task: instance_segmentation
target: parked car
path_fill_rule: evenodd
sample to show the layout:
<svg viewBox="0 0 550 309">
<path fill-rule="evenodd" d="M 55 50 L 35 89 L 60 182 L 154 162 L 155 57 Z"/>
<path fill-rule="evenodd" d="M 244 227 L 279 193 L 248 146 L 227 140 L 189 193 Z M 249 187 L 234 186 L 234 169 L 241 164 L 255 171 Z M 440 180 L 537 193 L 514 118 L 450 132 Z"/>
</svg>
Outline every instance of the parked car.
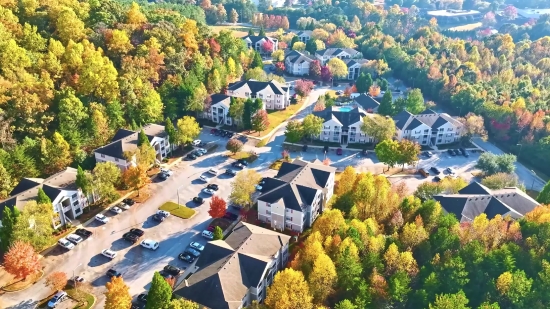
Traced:
<svg viewBox="0 0 550 309">
<path fill-rule="evenodd" d="M 75 235 L 76 234 L 80 236 L 84 239 L 86 239 L 93 235 L 93 232 L 89 231 L 85 229 L 80 228 L 75 231 Z"/>
<path fill-rule="evenodd" d="M 438 176 L 435 176 L 433 179 L 434 182 L 440 182 L 441 180 L 442 179 Z"/>
<path fill-rule="evenodd" d="M 204 155 L 204 153 L 198 151 L 194 151 L 193 153 L 196 157 L 200 157 Z"/>
<path fill-rule="evenodd" d="M 228 220 L 234 221 L 238 219 L 238 215 L 234 214 L 230 212 L 226 212 L 224 216 L 222 217 Z"/>
<path fill-rule="evenodd" d="M 138 236 L 138 237 L 142 237 L 144 235 L 144 231 L 140 229 L 135 228 L 131 228 L 129 232 L 134 234 Z"/>
<path fill-rule="evenodd" d="M 59 291 L 51 298 L 47 305 L 49 309 L 50 308 L 54 308 L 62 302 L 67 299 L 68 299 L 68 294 L 64 291 Z"/>
<path fill-rule="evenodd" d="M 119 207 L 115 206 L 113 207 L 111 207 L 110 210 L 112 213 L 118 214 L 122 213 L 122 211 Z"/>
<path fill-rule="evenodd" d="M 204 203 L 204 199 L 200 197 L 194 197 L 193 200 L 194 203 L 200 205 L 202 205 Z"/>
<path fill-rule="evenodd" d="M 426 178 L 429 177 L 429 173 L 422 168 L 418 169 L 418 171 L 422 176 Z"/>
<path fill-rule="evenodd" d="M 215 226 L 214 225 L 210 225 L 207 227 L 207 231 L 213 232 L 215 230 Z"/>
<path fill-rule="evenodd" d="M 162 222 L 165 220 L 165 217 L 161 215 L 157 214 L 156 214 L 152 216 L 154 217 L 153 218 L 155 221 Z"/>
<path fill-rule="evenodd" d="M 426 151 L 426 155 L 429 159 L 430 158 L 433 156 L 433 153 L 429 151 L 427 153 Z"/>
<path fill-rule="evenodd" d="M 200 251 L 198 252 L 202 252 L 204 250 L 204 246 L 197 242 L 191 242 L 189 246 L 194 249 Z"/>
<path fill-rule="evenodd" d="M 202 189 L 202 192 L 210 195 L 214 195 L 216 193 L 211 189 L 207 188 L 203 188 L 205 189 Z"/>
<path fill-rule="evenodd" d="M 174 266 L 170 265 L 166 265 L 163 269 L 164 272 L 169 274 L 173 276 L 176 276 L 180 274 L 182 270 Z"/>
<path fill-rule="evenodd" d="M 207 171 L 209 174 L 216 175 L 218 174 L 218 170 L 213 168 L 212 168 Z"/>
<path fill-rule="evenodd" d="M 132 206 L 136 203 L 135 202 L 133 199 L 127 198 L 128 199 L 124 199 L 123 202 L 124 203 L 130 206 Z"/>
<path fill-rule="evenodd" d="M 197 152 L 201 153 L 203 155 L 207 153 L 207 150 L 203 148 L 197 148 L 196 151 Z"/>
<path fill-rule="evenodd" d="M 207 187 L 209 189 L 213 189 L 211 190 L 217 191 L 219 188 L 220 187 L 216 184 L 208 184 Z"/>
<path fill-rule="evenodd" d="M 193 146 L 198 146 L 201 142 L 201 140 L 194 140 L 192 143 Z"/>
<path fill-rule="evenodd" d="M 165 217 L 169 217 L 170 215 L 170 213 L 166 211 L 162 210 L 159 210 L 155 213 L 157 214 Z"/>
<path fill-rule="evenodd" d="M 194 256 L 196 258 L 198 258 L 200 256 L 200 252 L 197 250 L 193 248 L 189 247 L 184 251 L 184 253 Z"/>
<path fill-rule="evenodd" d="M 68 240 L 74 244 L 76 245 L 77 244 L 81 243 L 84 239 L 80 236 L 76 234 L 70 234 L 67 236 L 67 240 Z"/>
<path fill-rule="evenodd" d="M 435 167 L 432 167 L 429 169 L 437 175 L 439 175 L 441 173 L 440 170 Z"/>
<path fill-rule="evenodd" d="M 160 172 L 169 175 L 167 176 L 171 176 L 173 175 L 173 171 L 169 169 L 164 168 L 160 168 Z"/>
<path fill-rule="evenodd" d="M 195 160 L 197 157 L 192 153 L 188 153 L 190 154 L 187 154 L 186 158 L 190 160 Z"/>
<path fill-rule="evenodd" d="M 130 205 L 127 204 L 123 202 L 120 203 L 116 206 L 121 209 L 128 210 L 131 208 Z"/>
<path fill-rule="evenodd" d="M 192 262 L 196 259 L 194 257 L 186 253 L 180 253 L 178 256 L 179 259 L 184 261 L 185 262 L 190 263 L 194 263 Z"/>
<path fill-rule="evenodd" d="M 161 180 L 167 180 L 170 176 L 170 175 L 163 173 L 159 173 L 158 176 Z"/>
<path fill-rule="evenodd" d="M 451 167 L 448 167 L 447 169 L 446 167 L 446 171 L 451 175 L 453 175 L 457 172 Z"/>
<path fill-rule="evenodd" d="M 449 155 L 454 156 L 456 156 L 455 152 L 451 149 L 448 149 L 447 151 Z"/>
<path fill-rule="evenodd" d="M 206 230 L 202 232 L 201 235 L 206 238 L 210 240 L 212 240 L 214 237 L 213 232 Z"/>
<path fill-rule="evenodd" d="M 235 171 L 230 169 L 226 169 L 225 174 L 232 176 L 234 176 L 238 173 Z"/>
<path fill-rule="evenodd" d="M 339 147 L 336 151 L 337 156 L 338 155 L 342 155 L 343 153 L 342 149 L 340 148 Z"/>
<path fill-rule="evenodd" d="M 248 166 L 248 162 L 247 161 L 243 159 L 239 159 L 238 161 L 237 159 L 237 162 L 245 166 Z"/>
<path fill-rule="evenodd" d="M 211 135 L 212 134 L 215 134 L 218 130 L 214 128 L 210 130 Z"/>
<path fill-rule="evenodd" d="M 147 295 L 149 294 L 145 293 L 141 293 L 143 294 L 139 294 L 137 298 L 138 301 L 145 303 L 147 302 Z"/>
<path fill-rule="evenodd" d="M 136 235 L 130 232 L 126 232 L 128 233 L 123 234 L 122 238 L 127 241 L 132 242 L 130 243 L 135 243 L 139 240 L 139 236 Z"/>
<path fill-rule="evenodd" d="M 108 219 L 105 215 L 101 214 L 98 214 L 95 216 L 95 220 L 99 221 L 103 223 L 105 223 L 109 222 L 109 217 Z"/>
<path fill-rule="evenodd" d="M 77 286 L 75 285 L 80 284 L 84 282 L 86 280 L 83 277 L 79 276 L 74 276 L 73 278 L 69 279 L 69 281 L 72 286 Z"/>
<path fill-rule="evenodd" d="M 232 166 L 237 168 L 242 169 L 245 167 L 244 165 L 238 162 L 234 162 L 233 161 Z"/>
<path fill-rule="evenodd" d="M 117 253 L 109 249 L 105 249 L 100 253 L 103 255 L 111 259 L 114 259 L 117 255 Z"/>
<path fill-rule="evenodd" d="M 204 175 L 200 175 L 199 177 L 199 181 L 200 180 L 204 182 L 207 183 L 209 182 L 209 178 Z"/>
<path fill-rule="evenodd" d="M 159 245 L 159 243 L 153 240 L 149 239 L 145 239 L 139 244 L 143 247 L 154 251 L 158 249 Z"/>
<path fill-rule="evenodd" d="M 73 243 L 64 238 L 62 238 L 58 240 L 58 244 L 62 247 L 68 250 L 72 250 L 75 246 Z"/>
<path fill-rule="evenodd" d="M 107 272 L 107 276 L 110 278 L 115 277 L 120 277 L 122 274 L 119 272 L 113 269 L 109 269 Z"/>
</svg>

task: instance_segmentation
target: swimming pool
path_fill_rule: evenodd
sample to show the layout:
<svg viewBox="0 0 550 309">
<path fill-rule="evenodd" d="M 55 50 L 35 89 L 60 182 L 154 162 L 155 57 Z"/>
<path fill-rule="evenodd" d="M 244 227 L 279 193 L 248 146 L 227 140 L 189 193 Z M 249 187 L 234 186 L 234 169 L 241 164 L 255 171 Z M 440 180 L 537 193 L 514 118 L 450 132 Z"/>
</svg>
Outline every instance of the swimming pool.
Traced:
<svg viewBox="0 0 550 309">
<path fill-rule="evenodd" d="M 339 107 L 339 111 L 344 112 L 350 112 L 352 109 L 352 107 Z"/>
</svg>

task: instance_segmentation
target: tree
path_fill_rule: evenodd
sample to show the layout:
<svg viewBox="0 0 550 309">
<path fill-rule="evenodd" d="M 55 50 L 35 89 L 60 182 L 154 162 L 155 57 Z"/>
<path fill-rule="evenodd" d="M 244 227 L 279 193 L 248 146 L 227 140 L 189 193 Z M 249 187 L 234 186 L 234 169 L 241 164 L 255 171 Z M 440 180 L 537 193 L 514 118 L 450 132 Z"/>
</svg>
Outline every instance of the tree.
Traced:
<svg viewBox="0 0 550 309">
<path fill-rule="evenodd" d="M 41 149 L 42 163 L 43 169 L 46 174 L 53 174 L 58 172 L 66 168 L 72 161 L 70 146 L 60 134 L 55 131 L 51 139 L 42 138 L 41 143 Z"/>
<path fill-rule="evenodd" d="M 325 41 L 328 39 L 329 35 L 329 33 L 325 30 L 321 28 L 320 28 L 313 30 L 311 34 L 311 38 L 314 39 L 318 40 Z"/>
<path fill-rule="evenodd" d="M 138 165 L 136 166 L 132 166 L 122 173 L 122 180 L 125 185 L 129 187 L 138 192 L 138 197 L 140 194 L 140 188 L 150 182 L 150 179 L 147 174 L 147 168 L 142 165 Z"/>
<path fill-rule="evenodd" d="M 115 186 L 120 183 L 121 175 L 121 171 L 114 163 L 110 162 L 101 162 L 96 164 L 96 166 L 93 170 L 92 175 L 92 180 L 94 188 L 97 190 L 99 196 L 104 199 L 108 200 L 112 200 L 118 198 L 118 193 L 116 193 Z"/>
<path fill-rule="evenodd" d="M 13 207 L 13 210 L 8 207 L 4 207 L 1 221 L 0 234 L 0 252 L 7 252 L 9 248 L 13 242 L 14 238 L 14 231 L 18 218 L 20 215 L 19 209 L 17 207 Z"/>
<path fill-rule="evenodd" d="M 253 102 L 249 97 L 244 103 L 243 113 L 242 117 L 243 127 L 248 130 L 252 129 L 252 115 L 254 114 L 253 109 Z"/>
<path fill-rule="evenodd" d="M 497 278 L 496 283 L 496 287 L 500 295 L 504 297 L 507 301 L 507 302 L 512 304 L 516 307 L 521 307 L 524 302 L 526 301 L 529 296 L 533 282 L 533 279 L 527 277 L 524 271 L 520 270 L 517 270 L 513 272 L 504 272 Z"/>
<path fill-rule="evenodd" d="M 51 200 L 46 194 L 43 189 L 44 188 L 39 188 L 38 190 L 36 202 L 39 204 L 52 205 L 52 201 Z"/>
<path fill-rule="evenodd" d="M 285 133 L 286 141 L 292 143 L 296 143 L 300 141 L 301 141 L 304 136 L 304 133 L 302 123 L 297 120 L 291 120 L 287 123 Z M 550 184 L 549 187 L 550 189 Z"/>
<path fill-rule="evenodd" d="M 289 21 L 287 16 L 283 16 L 281 23 L 281 26 L 280 27 L 284 30 L 288 30 L 290 26 Z"/>
<path fill-rule="evenodd" d="M 465 117 L 457 118 L 462 124 L 463 126 L 461 131 L 463 140 L 470 140 L 473 136 L 478 136 L 484 139 L 488 138 L 487 137 L 487 131 L 485 130 L 483 117 L 476 115 L 472 113 L 468 113 Z"/>
<path fill-rule="evenodd" d="M 429 200 L 433 198 L 434 195 L 442 194 L 443 190 L 443 189 L 439 183 L 436 183 L 428 181 L 424 182 L 419 185 L 413 195 L 423 201 Z"/>
<path fill-rule="evenodd" d="M 276 274 L 272 285 L 268 287 L 265 302 L 268 308 L 275 309 L 313 309 L 312 296 L 310 295 L 308 285 L 302 273 L 291 268 L 287 268 Z"/>
<path fill-rule="evenodd" d="M 234 9 L 236 8 L 232 8 L 230 12 L 229 19 L 230 22 L 234 24 L 238 22 L 239 15 L 238 14 L 236 10 Z"/>
<path fill-rule="evenodd" d="M 537 201 L 542 204 L 550 204 L 550 181 L 546 183 L 542 190 L 537 197 Z M 3 220 L 2 223 L 3 225 Z"/>
<path fill-rule="evenodd" d="M 226 145 L 226 149 L 234 154 L 240 151 L 241 151 L 244 146 L 244 145 L 240 140 L 236 139 L 230 139 L 227 143 Z"/>
<path fill-rule="evenodd" d="M 380 142 L 387 140 L 391 140 L 395 134 L 395 124 L 392 118 L 382 116 L 375 114 L 371 116 L 370 115 L 363 117 L 363 123 L 360 130 L 368 136 L 372 137 L 375 141 Z"/>
<path fill-rule="evenodd" d="M 415 142 L 406 139 L 402 139 L 399 143 L 398 149 L 399 153 L 398 163 L 403 165 L 403 169 L 405 164 L 411 165 L 419 160 L 418 155 L 420 154 L 421 148 L 419 144 Z"/>
<path fill-rule="evenodd" d="M 46 278 L 45 285 L 51 289 L 53 293 L 54 292 L 63 290 L 67 284 L 68 280 L 67 275 L 63 272 L 54 272 L 47 276 Z"/>
<path fill-rule="evenodd" d="M 259 135 L 263 131 L 267 130 L 269 126 L 270 122 L 269 121 L 267 112 L 265 110 L 261 109 L 256 112 L 252 117 L 251 122 L 251 126 L 252 130 L 257 131 Z"/>
<path fill-rule="evenodd" d="M 168 136 L 168 140 L 170 144 L 170 152 L 172 149 L 174 147 L 172 146 L 177 144 L 178 136 L 178 130 L 177 132 L 173 124 L 173 123 L 170 118 L 166 118 L 165 121 L 165 129 L 166 133 Z"/>
<path fill-rule="evenodd" d="M 250 65 L 250 69 L 258 68 L 262 68 L 263 70 L 263 61 L 259 52 L 254 51 L 253 53 L 253 57 L 252 61 Z"/>
<path fill-rule="evenodd" d="M 334 48 L 354 48 L 356 45 L 353 39 L 348 37 L 344 32 L 343 30 L 339 29 L 338 29 L 332 33 L 327 39 L 327 44 Z"/>
<path fill-rule="evenodd" d="M 15 241 L 9 248 L 8 252 L 5 253 L 4 258 L 4 266 L 5 270 L 16 278 L 24 280 L 28 276 L 36 273 L 42 269 L 40 264 L 39 257 L 34 248 L 28 243 L 21 241 Z"/>
<path fill-rule="evenodd" d="M 314 85 L 312 81 L 306 80 L 300 79 L 302 80 L 297 80 L 295 84 L 295 91 L 300 97 L 304 98 L 309 95 L 312 90 L 314 87 Z"/>
<path fill-rule="evenodd" d="M 195 118 L 190 116 L 185 116 L 177 121 L 178 137 L 178 144 L 183 145 L 190 143 L 197 138 L 200 134 L 201 130 L 199 125 Z"/>
<path fill-rule="evenodd" d="M 380 93 L 380 87 L 378 85 L 374 84 L 369 88 L 369 94 L 373 97 L 377 97 Z"/>
<path fill-rule="evenodd" d="M 314 299 L 315 303 L 324 303 L 328 296 L 330 296 L 334 291 L 333 289 L 337 281 L 337 277 L 336 268 L 330 257 L 325 254 L 320 254 L 315 260 L 313 265 L 313 269 L 309 275 L 308 279 L 309 287 Z"/>
<path fill-rule="evenodd" d="M 376 155 L 380 161 L 388 165 L 388 170 L 394 166 L 399 163 L 399 143 L 390 139 L 386 139 L 376 145 L 375 150 Z"/>
<path fill-rule="evenodd" d="M 305 43 L 301 42 L 296 42 L 294 43 L 293 43 L 291 47 L 293 49 L 291 50 L 300 51 L 304 51 L 306 50 L 306 46 Z"/>
<path fill-rule="evenodd" d="M 322 66 L 321 69 L 321 78 L 323 82 L 328 82 L 332 80 L 333 76 L 333 75 L 329 67 L 327 66 Z"/>
<path fill-rule="evenodd" d="M 477 162 L 476 167 L 483 171 L 485 174 L 490 175 L 495 174 L 500 172 L 510 174 L 514 172 L 515 168 L 516 156 L 511 154 L 496 155 L 488 152 L 484 152 L 486 153 L 481 154 Z"/>
<path fill-rule="evenodd" d="M 104 293 L 105 297 L 105 309 L 115 309 L 130 308 L 131 306 L 132 298 L 129 292 L 129 288 L 124 282 L 123 277 L 112 277 L 110 282 L 106 282 L 106 287 L 107 291 Z M 150 297 L 148 294 L 148 299 Z"/>
<path fill-rule="evenodd" d="M 302 122 L 302 129 L 304 136 L 307 136 L 311 138 L 315 136 L 319 136 L 321 133 L 324 121 L 321 117 L 316 116 L 312 114 L 310 114 L 306 116 Z"/>
<path fill-rule="evenodd" d="M 151 287 L 148 293 L 147 300 L 146 309 L 163 309 L 169 304 L 172 297 L 172 289 L 166 281 L 159 272 L 155 272 L 152 280 Z"/>
<path fill-rule="evenodd" d="M 481 183 L 490 189 L 495 190 L 502 189 L 506 187 L 518 187 L 520 186 L 518 177 L 513 174 L 501 173 L 497 173 L 486 177 L 482 179 Z"/>
<path fill-rule="evenodd" d="M 290 45 L 290 46 L 293 50 L 295 49 L 291 47 L 293 47 L 295 43 L 300 42 L 300 40 L 298 36 L 294 35 L 291 40 Z M 305 48 L 305 45 L 304 46 Z"/>
<path fill-rule="evenodd" d="M 263 52 L 267 54 L 271 54 L 273 51 L 274 47 L 273 43 L 269 40 L 266 40 L 262 45 L 261 47 Z"/>
<path fill-rule="evenodd" d="M 138 147 L 142 145 L 149 144 L 150 144 L 149 140 L 143 129 L 142 128 L 138 134 L 138 138 L 137 145 Z"/>
<path fill-rule="evenodd" d="M 278 62 L 283 62 L 284 60 L 284 50 L 280 49 L 277 50 L 272 52 L 271 56 L 272 56 L 273 61 Z"/>
<path fill-rule="evenodd" d="M 424 99 L 422 93 L 420 89 L 414 89 L 409 92 L 409 93 L 406 100 L 406 110 L 411 113 L 414 114 L 418 114 L 423 111 L 425 110 L 425 106 Z"/>
<path fill-rule="evenodd" d="M 366 73 L 362 72 L 361 73 L 357 80 L 355 84 L 357 89 L 357 92 L 362 93 L 367 93 L 372 85 L 373 85 L 373 81 L 371 76 L 370 73 L 364 74 Z"/>
<path fill-rule="evenodd" d="M 320 61 L 318 60 L 313 60 L 310 64 L 309 70 L 309 74 L 311 78 L 317 79 L 321 77 L 321 68 Z"/>
<path fill-rule="evenodd" d="M 334 308 L 337 309 L 357 309 L 357 306 L 356 306 L 350 301 L 346 299 L 343 300 L 336 304 Z"/>
<path fill-rule="evenodd" d="M 38 251 L 43 250 L 46 246 L 50 246 L 53 238 L 53 231 L 52 220 L 54 217 L 53 208 L 51 203 L 47 204 L 39 204 L 34 201 L 29 201 L 24 206 L 24 208 L 14 227 L 13 240 L 20 240 L 30 244 Z"/>
<path fill-rule="evenodd" d="M 218 23 L 222 23 L 226 21 L 227 19 L 227 12 L 223 4 L 219 3 L 218 3 L 216 7 L 216 15 L 217 21 Z"/>
<path fill-rule="evenodd" d="M 320 100 L 319 101 L 318 100 L 314 106 L 313 110 L 314 112 L 317 111 L 322 111 L 326 109 L 325 102 Z"/>
<path fill-rule="evenodd" d="M 200 305 L 189 300 L 187 300 L 183 298 L 175 298 L 177 299 L 172 299 L 170 303 L 167 308 L 168 309 L 200 309 Z"/>
<path fill-rule="evenodd" d="M 129 152 L 125 153 L 126 159 L 129 161 L 135 160 L 135 164 L 143 166 L 147 170 L 150 166 L 154 164 L 156 159 L 157 154 L 154 148 L 148 143 L 140 146 L 133 152 Z"/>
<path fill-rule="evenodd" d="M 10 174 L 4 167 L 0 161 L 0 199 L 4 199 L 9 196 L 9 194 L 11 191 L 13 186 L 13 182 Z"/>
<path fill-rule="evenodd" d="M 469 301 L 462 290 L 455 294 L 443 294 L 437 295 L 434 303 L 429 305 L 429 309 L 468 309 L 472 308 L 467 305 Z"/>
<path fill-rule="evenodd" d="M 220 218 L 224 216 L 226 212 L 227 208 L 226 203 L 223 199 L 217 196 L 213 196 L 210 203 L 210 208 L 208 212 L 211 217 L 214 218 Z"/>
<path fill-rule="evenodd" d="M 383 116 L 392 116 L 394 113 L 393 99 L 391 91 L 386 91 L 383 96 L 378 109 L 378 113 Z"/>
<path fill-rule="evenodd" d="M 313 39 L 309 39 L 311 40 L 308 40 L 305 46 L 305 50 L 309 52 L 310 54 L 314 55 L 317 50 L 317 46 L 316 41 L 318 40 Z"/>
<path fill-rule="evenodd" d="M 237 98 L 231 97 L 230 101 L 229 112 L 228 112 L 230 117 L 236 122 L 238 126 L 242 126 L 243 125 L 242 120 L 243 122 L 242 116 L 243 118 L 244 108 L 244 100 L 241 98 Z"/>
<path fill-rule="evenodd" d="M 328 61 L 327 66 L 329 67 L 330 71 L 334 77 L 339 78 L 344 78 L 348 76 L 348 70 L 347 66 L 341 59 L 337 58 L 333 58 Z"/>
<path fill-rule="evenodd" d="M 233 204 L 238 205 L 245 207 L 249 207 L 252 203 L 252 195 L 256 190 L 256 186 L 260 181 L 262 177 L 257 171 L 250 169 L 246 169 L 237 173 L 231 185 L 232 190 L 229 199 Z"/>
<path fill-rule="evenodd" d="M 80 164 L 77 169 L 76 181 L 75 182 L 76 186 L 86 195 L 92 191 L 91 176 L 90 174 L 85 172 L 81 167 Z"/>
<path fill-rule="evenodd" d="M 214 240 L 222 240 L 223 238 L 223 229 L 222 231 L 221 227 L 217 226 L 214 228 L 213 237 L 214 235 Z"/>
<path fill-rule="evenodd" d="M 267 36 L 266 35 L 266 33 L 264 27 L 262 26 L 259 31 L 258 36 L 263 37 Z"/>
</svg>

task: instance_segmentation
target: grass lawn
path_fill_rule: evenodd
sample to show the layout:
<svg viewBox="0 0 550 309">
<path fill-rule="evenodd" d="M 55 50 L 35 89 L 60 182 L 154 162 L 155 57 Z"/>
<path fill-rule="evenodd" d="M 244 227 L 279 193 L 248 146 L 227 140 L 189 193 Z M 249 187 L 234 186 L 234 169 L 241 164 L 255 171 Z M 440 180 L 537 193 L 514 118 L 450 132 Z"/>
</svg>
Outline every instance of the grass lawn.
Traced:
<svg viewBox="0 0 550 309">
<path fill-rule="evenodd" d="M 172 215 L 185 219 L 187 219 L 191 217 L 195 214 L 195 211 L 183 205 L 178 205 L 177 203 L 171 202 L 166 202 L 158 209 L 163 210 L 170 212 Z"/>
<path fill-rule="evenodd" d="M 71 286 L 69 288 L 69 286 L 65 288 L 65 292 L 72 298 L 78 301 L 79 301 L 79 305 L 73 308 L 75 309 L 88 309 L 92 307 L 95 303 L 95 298 L 93 295 L 79 289 L 78 292 Z"/>
<path fill-rule="evenodd" d="M 270 165 L 270 167 L 269 168 L 274 170 L 278 170 L 280 169 L 282 164 L 284 161 L 283 159 L 279 159 L 275 161 Z"/>
<path fill-rule="evenodd" d="M 233 35 L 236 37 L 243 37 L 247 35 L 248 35 L 249 28 L 250 29 L 254 29 L 257 35 L 259 31 L 259 28 L 255 27 L 250 27 L 239 25 L 217 25 L 215 26 L 209 26 L 212 30 L 212 32 L 217 33 L 221 31 L 222 30 L 229 30 L 233 31 Z M 266 30 L 266 35 L 269 36 L 273 36 L 275 32 L 267 32 Z"/>
<path fill-rule="evenodd" d="M 253 154 L 253 153 L 242 151 L 241 151 L 234 154 L 231 154 L 230 157 L 231 158 L 236 160 L 243 159 L 250 163 L 254 162 L 258 157 L 258 156 Z"/>
<path fill-rule="evenodd" d="M 24 280 L 15 279 L 11 282 L 5 285 L 2 289 L 3 290 L 7 292 L 11 292 L 20 291 L 25 289 L 29 287 L 41 279 L 44 274 L 44 271 L 40 271 L 35 274 L 29 276 Z"/>
</svg>

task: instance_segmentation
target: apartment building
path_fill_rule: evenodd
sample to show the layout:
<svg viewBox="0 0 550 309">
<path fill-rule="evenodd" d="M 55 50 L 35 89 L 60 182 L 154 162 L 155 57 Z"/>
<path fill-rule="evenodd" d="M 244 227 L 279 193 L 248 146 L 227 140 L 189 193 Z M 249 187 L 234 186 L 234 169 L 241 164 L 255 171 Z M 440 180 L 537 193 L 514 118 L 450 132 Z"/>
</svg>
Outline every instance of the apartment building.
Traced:
<svg viewBox="0 0 550 309">
<path fill-rule="evenodd" d="M 249 35 L 242 38 L 246 45 L 249 49 L 252 49 L 262 54 L 270 54 L 274 51 L 278 50 L 278 41 L 277 39 L 265 36 L 251 36 Z M 273 47 L 271 51 L 267 52 L 263 50 L 263 44 L 268 41 L 271 42 Z"/>
<path fill-rule="evenodd" d="M 515 187 L 508 187 L 498 190 L 492 190 L 477 182 L 473 182 L 455 194 L 447 194 L 435 195 L 433 198 L 440 203 L 444 211 L 455 215 L 460 222 L 471 222 L 478 216 L 484 213 L 488 219 L 492 219 L 497 215 L 504 217 L 509 216 L 514 219 L 520 219 L 540 204 L 521 190 Z"/>
<path fill-rule="evenodd" d="M 227 309 L 240 309 L 248 306 L 255 300 L 261 303 L 265 299 L 267 287 L 272 284 L 275 274 L 286 266 L 289 258 L 289 246 L 290 236 L 240 221 L 233 229 L 228 237 L 224 240 L 217 240 L 208 242 L 195 265 L 198 269 L 187 279 L 182 278 L 175 285 L 173 294 L 175 298 L 183 298 L 193 301 L 206 308 Z"/>
<path fill-rule="evenodd" d="M 328 109 L 321 111 L 313 112 L 314 115 L 324 119 L 323 127 L 320 135 L 316 137 L 318 139 L 322 141 L 340 143 L 345 145 L 349 143 L 371 143 L 375 140 L 361 131 L 361 127 L 363 123 L 363 117 L 372 117 L 374 114 L 369 113 L 357 104 L 352 104 L 347 106 L 334 106 Z"/>
<path fill-rule="evenodd" d="M 310 64 L 316 59 L 305 52 L 301 52 L 292 50 L 294 51 L 289 52 L 285 57 L 285 71 L 290 74 L 294 75 L 301 76 L 309 75 Z"/>
<path fill-rule="evenodd" d="M 325 65 L 330 59 L 334 58 L 338 58 L 342 60 L 351 59 L 357 59 L 362 58 L 362 54 L 358 51 L 354 49 L 348 48 L 327 48 L 329 49 L 320 50 L 316 51 L 315 56 L 320 61 L 322 65 Z"/>
<path fill-rule="evenodd" d="M 421 145 L 436 146 L 442 144 L 447 144 L 459 141 L 463 133 L 463 125 L 456 119 L 445 113 L 437 113 L 429 109 L 417 115 L 414 115 L 406 111 L 403 111 L 393 117 L 396 127 L 396 139 L 400 140 L 405 138 L 418 143 Z"/>
<path fill-rule="evenodd" d="M 22 211 L 28 202 L 36 200 L 38 195 L 38 191 L 41 187 L 52 202 L 54 212 L 53 225 L 55 229 L 70 222 L 81 215 L 85 207 L 100 199 L 96 193 L 92 193 L 87 196 L 75 185 L 77 170 L 69 167 L 67 169 L 45 179 L 39 178 L 23 178 L 13 189 L 10 193 L 8 198 L 0 202 L 0 218 L 5 207 L 9 207 L 12 211 L 15 206 Z"/>
<path fill-rule="evenodd" d="M 104 162 L 111 162 L 118 166 L 122 170 L 127 170 L 130 166 L 135 165 L 135 159 L 127 160 L 125 157 L 125 153 L 129 153 L 135 151 L 138 147 L 138 137 L 140 130 L 135 131 L 124 129 L 119 129 L 109 144 L 99 148 L 94 151 L 95 158 L 97 163 Z M 159 164 L 163 159 L 167 157 L 171 150 L 171 146 L 168 139 L 164 126 L 155 124 L 147 124 L 142 128 L 148 138 L 151 145 L 155 150 L 157 154 L 156 160 Z"/>
<path fill-rule="evenodd" d="M 293 231 L 302 232 L 307 228 L 311 226 L 315 220 L 324 210 L 326 204 L 333 194 L 336 168 L 324 165 L 318 160 L 313 163 L 297 159 L 291 163 L 284 162 L 276 176 L 272 178 L 266 178 L 262 189 L 262 193 L 258 198 L 258 219 L 263 222 L 270 223 L 272 228 L 279 230 L 289 229 Z"/>
<path fill-rule="evenodd" d="M 299 38 L 300 42 L 307 43 L 311 38 L 312 31 L 310 30 L 302 30 L 304 31 L 300 31 L 296 32 L 296 36 Z"/>
<path fill-rule="evenodd" d="M 260 98 L 264 104 L 264 109 L 276 110 L 284 109 L 290 105 L 290 98 L 289 87 L 274 80 L 268 82 L 264 82 L 253 80 L 249 80 L 229 84 L 226 94 L 228 96 L 243 98 L 252 98 L 250 99 Z"/>
<path fill-rule="evenodd" d="M 205 118 L 209 119 L 218 124 L 223 125 L 233 125 L 233 119 L 229 115 L 229 110 L 231 101 L 231 97 L 227 95 L 223 94 L 213 94 L 211 97 L 211 106 L 209 110 L 203 115 Z"/>
<path fill-rule="evenodd" d="M 348 68 L 348 74 L 347 79 L 349 80 L 353 80 L 357 79 L 360 75 L 360 70 L 363 65 L 368 63 L 370 61 L 366 59 L 344 59 L 344 64 L 345 62 Z"/>
</svg>

